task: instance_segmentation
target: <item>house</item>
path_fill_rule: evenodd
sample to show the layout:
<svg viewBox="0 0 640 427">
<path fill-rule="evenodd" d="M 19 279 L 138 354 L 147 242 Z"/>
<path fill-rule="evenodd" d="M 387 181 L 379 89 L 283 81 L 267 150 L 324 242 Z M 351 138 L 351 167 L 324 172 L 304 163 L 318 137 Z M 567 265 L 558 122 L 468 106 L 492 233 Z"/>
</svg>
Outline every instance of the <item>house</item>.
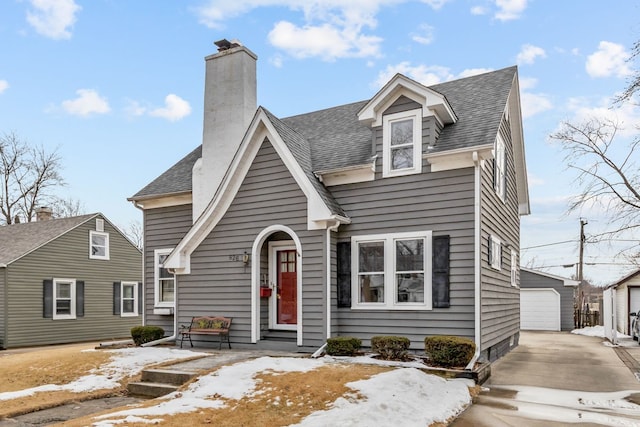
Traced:
<svg viewBox="0 0 640 427">
<path fill-rule="evenodd" d="M 548 273 L 525 268 L 521 268 L 520 275 L 520 306 L 521 330 L 569 331 L 574 329 L 574 304 L 579 281 L 564 278 Z"/>
<path fill-rule="evenodd" d="M 615 313 L 609 313 L 609 317 L 615 318 L 615 324 L 611 326 L 618 332 L 627 335 L 631 335 L 631 320 L 630 313 L 638 313 L 640 310 L 640 269 L 634 271 L 612 284 L 605 288 L 612 293 L 612 299 L 615 300 L 610 309 L 615 309 Z M 607 317 L 606 311 L 604 316 Z"/>
<path fill-rule="evenodd" d="M 132 243 L 100 213 L 52 220 L 50 208 L 39 208 L 37 221 L 33 222 L 0 226 L 0 347 L 4 348 L 69 343 L 96 340 L 110 340 L 130 337 L 130 328 L 142 323 L 140 302 L 142 254 Z"/>
<path fill-rule="evenodd" d="M 427 87 L 398 73 L 370 99 L 282 119 L 256 104 L 256 55 L 241 44 L 218 41 L 219 52 L 206 58 L 203 143 L 129 199 L 144 212 L 145 322 L 168 330 L 167 341 L 175 338 L 176 328 L 189 322 L 191 316 L 207 314 L 232 317 L 231 341 L 236 346 L 284 348 L 306 351 L 320 348 L 330 336 L 357 336 L 367 346 L 375 335 L 401 335 L 409 338 L 413 349 L 423 350 L 425 336 L 448 334 L 474 339 L 485 358 L 492 360 L 517 345 L 519 334 L 519 247 L 520 215 L 529 214 L 529 205 L 517 71 L 516 66 Z M 199 344 L 209 345 L 205 336 Z"/>
</svg>

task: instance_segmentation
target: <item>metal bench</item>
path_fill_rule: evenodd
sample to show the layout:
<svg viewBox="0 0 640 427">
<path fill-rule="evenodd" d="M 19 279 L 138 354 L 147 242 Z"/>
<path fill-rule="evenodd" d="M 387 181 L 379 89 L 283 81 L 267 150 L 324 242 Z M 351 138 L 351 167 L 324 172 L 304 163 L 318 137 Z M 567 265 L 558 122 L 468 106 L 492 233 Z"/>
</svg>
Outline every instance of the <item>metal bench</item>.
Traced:
<svg viewBox="0 0 640 427">
<path fill-rule="evenodd" d="M 182 327 L 179 332 L 181 337 L 180 344 L 181 349 L 185 338 L 188 338 L 192 348 L 194 346 L 191 338 L 193 334 L 204 335 L 213 335 L 219 337 L 219 350 L 221 348 L 223 341 L 227 342 L 230 350 L 229 330 L 231 326 L 232 318 L 230 318 L 219 316 L 197 316 L 192 318 L 189 327 Z"/>
</svg>

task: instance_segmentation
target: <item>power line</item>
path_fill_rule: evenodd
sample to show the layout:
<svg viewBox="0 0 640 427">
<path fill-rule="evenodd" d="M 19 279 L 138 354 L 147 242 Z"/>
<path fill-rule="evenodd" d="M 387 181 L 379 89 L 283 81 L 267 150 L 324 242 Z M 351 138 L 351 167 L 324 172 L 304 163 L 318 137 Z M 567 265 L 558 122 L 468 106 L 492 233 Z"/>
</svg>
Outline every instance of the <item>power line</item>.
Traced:
<svg viewBox="0 0 640 427">
<path fill-rule="evenodd" d="M 525 250 L 538 248 L 551 246 L 569 243 L 577 243 L 577 241 L 575 240 L 568 240 L 566 241 L 558 242 L 546 244 L 539 245 L 527 247 L 525 248 L 521 248 L 521 250 Z"/>
</svg>

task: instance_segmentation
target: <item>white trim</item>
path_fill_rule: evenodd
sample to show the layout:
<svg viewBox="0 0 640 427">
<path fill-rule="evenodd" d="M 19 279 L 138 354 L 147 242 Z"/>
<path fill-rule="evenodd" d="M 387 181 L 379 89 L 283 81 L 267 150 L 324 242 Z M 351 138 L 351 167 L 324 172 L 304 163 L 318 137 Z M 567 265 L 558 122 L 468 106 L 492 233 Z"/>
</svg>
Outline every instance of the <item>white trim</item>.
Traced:
<svg viewBox="0 0 640 427">
<path fill-rule="evenodd" d="M 275 291 L 277 291 L 277 252 L 283 250 L 297 250 L 295 243 L 291 240 L 281 240 L 277 241 L 268 241 L 268 274 L 270 287 Z M 269 296 L 269 328 L 277 330 L 297 330 L 297 323 L 300 319 L 297 320 L 295 325 L 279 324 L 277 322 L 277 302 L 278 304 L 277 292 L 273 292 L 270 298 Z M 297 295 L 296 301 L 300 299 L 302 295 L 298 294 Z M 296 269 L 299 267 L 297 261 L 296 263 Z"/>
<path fill-rule="evenodd" d="M 376 158 L 374 157 L 371 163 L 363 165 L 353 166 L 346 168 L 331 170 L 313 172 L 323 184 L 328 187 L 333 186 L 372 181 L 375 179 L 376 163 Z"/>
<path fill-rule="evenodd" d="M 493 152 L 494 148 L 493 144 L 482 146 L 472 147 L 433 153 L 427 153 L 423 154 L 423 158 L 427 160 L 431 166 L 431 172 L 435 172 L 474 167 L 477 161 L 493 158 Z"/>
<path fill-rule="evenodd" d="M 352 284 L 352 309 L 393 310 L 432 310 L 432 231 L 423 231 L 355 236 L 351 236 Z M 396 271 L 395 240 L 413 240 L 422 238 L 424 242 L 423 267 L 424 282 L 423 295 L 424 302 L 396 302 Z M 358 263 L 359 259 L 358 244 L 366 242 L 383 242 L 384 246 L 384 302 L 374 303 L 359 302 L 360 294 L 358 275 L 359 271 Z"/>
<path fill-rule="evenodd" d="M 134 203 L 135 206 L 143 210 L 184 205 L 188 204 L 192 204 L 192 195 L 191 191 L 186 193 L 182 193 L 170 195 L 151 196 L 144 198 L 137 199 L 135 198 L 129 198 L 128 200 Z"/>
<path fill-rule="evenodd" d="M 434 116 L 441 125 L 455 123 L 457 118 L 451 107 L 445 97 L 441 94 L 401 74 L 396 74 L 357 114 L 360 121 L 371 123 L 374 126 L 382 126 L 382 114 L 401 96 L 405 96 L 421 105 L 423 117 Z"/>
<path fill-rule="evenodd" d="M 408 175 L 422 173 L 422 116 L 421 109 L 412 110 L 386 115 L 383 116 L 383 169 L 382 174 L 383 178 Z M 391 153 L 394 148 L 400 148 L 404 147 L 392 147 L 391 142 L 393 124 L 398 122 L 412 120 L 412 141 L 411 145 L 412 151 L 412 167 L 397 169 L 392 168 L 392 157 Z"/>
<path fill-rule="evenodd" d="M 106 260 L 110 260 L 110 250 L 109 237 L 109 233 L 90 230 L 89 233 L 89 259 Z M 99 255 L 93 254 L 93 246 L 94 248 L 93 239 L 94 236 L 99 236 L 104 238 L 104 247 L 105 255 Z M 102 247 L 102 245 L 94 245 L 97 247 Z"/>
<path fill-rule="evenodd" d="M 482 350 L 481 316 L 482 302 L 481 304 L 482 284 L 482 221 L 481 223 L 482 170 L 484 167 L 484 161 L 480 159 L 478 154 L 473 154 L 474 164 L 474 214 L 475 230 L 474 243 L 474 319 L 475 333 L 474 335 L 476 347 L 475 360 L 480 355 Z"/>
<path fill-rule="evenodd" d="M 498 134 L 495 141 L 494 164 L 493 172 L 494 176 L 494 190 L 500 199 L 504 202 L 506 202 L 506 188 L 507 166 L 506 143 L 499 133 Z"/>
<path fill-rule="evenodd" d="M 518 287 L 517 273 L 518 271 L 518 263 L 517 252 L 513 249 L 511 249 L 511 277 L 510 275 L 511 282 L 511 286 L 514 287 Z"/>
<path fill-rule="evenodd" d="M 139 296 L 138 289 L 139 283 L 132 281 L 122 281 L 120 287 L 121 285 L 120 294 L 120 313 L 121 317 L 135 317 L 139 316 L 138 308 L 139 302 Z M 133 286 L 133 313 L 125 313 L 124 308 L 124 290 L 125 286 Z"/>
<path fill-rule="evenodd" d="M 212 200 L 166 261 L 167 267 L 172 268 L 179 274 L 190 274 L 190 255 L 211 232 L 224 215 L 233 201 L 263 142 L 267 138 L 270 142 L 307 198 L 307 230 L 325 229 L 328 221 L 336 219 L 341 220 L 333 215 L 302 169 L 277 132 L 263 109 L 259 108 L 220 186 Z"/>
<path fill-rule="evenodd" d="M 303 254 L 301 241 L 295 232 L 290 228 L 284 225 L 273 225 L 266 228 L 259 233 L 253 243 L 251 255 L 251 259 L 255 261 L 251 263 L 251 343 L 257 343 L 260 339 L 260 297 L 259 293 L 261 264 L 260 266 L 260 253 L 264 243 L 269 236 L 274 233 L 280 231 L 287 233 L 291 238 L 295 244 L 298 255 L 297 275 L 298 297 L 298 308 L 297 316 L 298 320 L 297 327 L 297 345 L 301 347 L 303 343 L 302 330 L 303 332 L 302 289 L 302 264 Z"/>
<path fill-rule="evenodd" d="M 170 248 L 163 248 L 159 249 L 155 249 L 154 252 L 154 308 L 175 308 L 176 283 L 176 279 L 175 274 L 173 278 L 174 282 L 174 301 L 169 302 L 165 301 L 160 301 L 160 285 L 159 276 L 160 264 L 159 257 L 162 255 L 170 255 L 174 249 Z M 154 310 L 154 314 L 163 314 L 164 310 L 157 313 Z"/>
<path fill-rule="evenodd" d="M 77 299 L 76 290 L 76 279 L 54 278 L 53 283 L 52 289 L 53 293 L 52 303 L 53 303 L 52 317 L 54 320 L 71 319 L 76 319 L 76 297 Z M 68 284 L 70 287 L 70 314 L 57 314 L 57 288 L 59 284 Z"/>
</svg>

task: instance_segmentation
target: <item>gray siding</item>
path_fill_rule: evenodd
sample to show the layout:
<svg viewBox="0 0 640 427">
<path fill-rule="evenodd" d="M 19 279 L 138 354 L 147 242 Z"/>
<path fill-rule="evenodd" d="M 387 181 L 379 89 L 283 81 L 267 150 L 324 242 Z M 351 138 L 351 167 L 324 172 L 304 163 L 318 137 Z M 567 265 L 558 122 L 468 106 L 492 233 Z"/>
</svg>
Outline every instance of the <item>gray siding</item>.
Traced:
<svg viewBox="0 0 640 427">
<path fill-rule="evenodd" d="M 159 315 L 153 314 L 155 301 L 154 266 L 154 250 L 174 248 L 191 227 L 192 223 L 192 209 L 190 204 L 178 206 L 144 210 L 144 255 L 145 259 L 144 278 L 145 312 L 145 324 L 159 326 L 164 329 L 167 336 L 173 334 L 173 316 Z M 181 276 L 176 276 L 176 283 L 180 280 Z"/>
<path fill-rule="evenodd" d="M 319 347 L 324 342 L 323 301 L 325 297 L 324 284 L 323 244 L 324 230 L 307 231 L 307 207 L 306 198 L 269 141 L 265 140 L 258 153 L 234 200 L 228 210 L 212 232 L 191 255 L 191 274 L 180 276 L 179 301 L 179 323 L 185 323 L 191 315 L 212 314 L 234 317 L 231 332 L 231 341 L 246 344 L 251 342 L 251 269 L 240 261 L 233 261 L 230 256 L 250 253 L 254 241 L 260 232 L 270 226 L 278 224 L 291 228 L 302 241 L 302 306 L 303 338 L 303 347 Z M 271 236 L 275 240 L 283 239 L 282 233 Z M 266 269 L 265 260 L 250 260 L 259 263 Z M 263 317 L 261 324 L 266 321 Z"/>
<path fill-rule="evenodd" d="M 481 346 L 484 351 L 519 332 L 519 288 L 511 286 L 511 247 L 519 254 L 520 240 L 520 222 L 516 190 L 516 180 L 512 142 L 509 123 L 503 120 L 499 130 L 505 142 L 506 159 L 507 193 L 505 203 L 496 193 L 493 186 L 493 160 L 484 162 L 481 174 L 481 240 L 482 254 L 480 262 L 481 268 Z M 488 241 L 490 235 L 494 235 L 502 241 L 502 269 L 498 271 L 491 268 L 488 258 Z"/>
<path fill-rule="evenodd" d="M 0 268 L 0 349 L 5 348 L 7 332 L 5 328 L 6 324 L 6 313 L 7 309 L 8 301 L 5 294 L 6 287 L 5 286 L 5 277 L 7 273 L 7 268 Z"/>
<path fill-rule="evenodd" d="M 141 254 L 134 246 L 105 220 L 104 231 L 109 233 L 110 251 L 110 260 L 89 259 L 89 230 L 95 230 L 95 218 L 7 266 L 7 275 L 9 286 L 8 326 L 7 347 L 13 347 L 67 343 L 96 340 L 112 340 L 130 337 L 130 328 L 141 324 L 142 316 L 134 317 L 123 317 L 113 314 L 113 281 L 141 281 Z M 68 278 L 84 281 L 84 317 L 66 320 L 43 318 L 43 279 Z"/>
<path fill-rule="evenodd" d="M 386 178 L 382 178 L 382 128 L 376 128 L 374 133 L 376 152 L 378 156 L 375 181 L 330 187 L 331 192 L 352 220 L 352 224 L 340 226 L 337 239 L 341 241 L 348 241 L 351 236 L 401 232 L 432 230 L 433 236 L 446 235 L 451 236 L 450 275 L 450 307 L 427 310 L 368 310 L 337 307 L 335 293 L 332 297 L 335 320 L 332 335 L 352 335 L 363 339 L 363 345 L 370 346 L 370 337 L 377 335 L 401 335 L 410 338 L 413 349 L 424 349 L 424 337 L 443 334 L 463 336 L 473 339 L 474 335 L 474 168 L 469 168 L 431 173 L 429 164 L 423 160 L 423 174 Z M 434 135 L 439 131 L 433 118 L 425 118 L 423 122 L 423 152 L 433 141 Z M 399 111 L 394 103 L 393 112 Z M 335 274 L 332 279 L 335 285 Z"/>
<path fill-rule="evenodd" d="M 564 286 L 564 281 L 543 275 L 521 270 L 520 273 L 520 288 L 554 288 L 560 295 L 561 325 L 561 330 L 568 331 L 574 329 L 573 311 L 574 309 L 574 287 Z"/>
</svg>

